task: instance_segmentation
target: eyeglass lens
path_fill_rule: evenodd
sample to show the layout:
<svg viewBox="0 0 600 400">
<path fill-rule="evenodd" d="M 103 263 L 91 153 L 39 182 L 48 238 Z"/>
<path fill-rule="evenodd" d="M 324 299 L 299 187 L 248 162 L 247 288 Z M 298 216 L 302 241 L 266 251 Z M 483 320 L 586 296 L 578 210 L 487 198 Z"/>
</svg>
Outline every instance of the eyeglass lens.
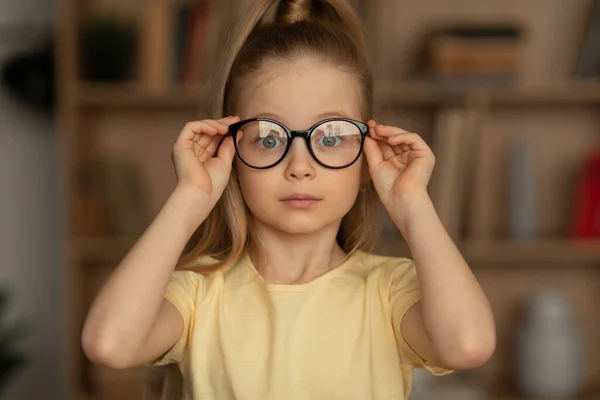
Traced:
<svg viewBox="0 0 600 400">
<path fill-rule="evenodd" d="M 309 144 L 312 152 L 319 162 L 330 167 L 341 167 L 351 163 L 357 158 L 361 150 L 362 138 L 360 128 L 347 121 L 327 121 L 315 127 L 310 136 Z M 252 121 L 241 126 L 237 133 L 236 144 L 239 157 L 248 164 L 255 167 L 265 167 L 275 164 L 283 157 L 290 138 L 283 127 L 270 121 Z"/>
</svg>

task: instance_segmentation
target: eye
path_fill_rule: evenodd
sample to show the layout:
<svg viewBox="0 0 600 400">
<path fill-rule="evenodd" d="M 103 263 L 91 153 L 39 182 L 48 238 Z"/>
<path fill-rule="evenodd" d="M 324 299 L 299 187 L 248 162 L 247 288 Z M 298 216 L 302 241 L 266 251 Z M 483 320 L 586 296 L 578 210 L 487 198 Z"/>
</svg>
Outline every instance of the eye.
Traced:
<svg viewBox="0 0 600 400">
<path fill-rule="evenodd" d="M 282 146 L 283 142 L 274 136 L 268 135 L 270 136 L 263 137 L 258 139 L 256 143 L 259 147 L 267 149 L 271 149 Z"/>
<path fill-rule="evenodd" d="M 337 147 L 340 143 L 341 145 L 342 139 L 338 136 L 322 136 L 317 140 L 317 144 L 318 144 L 324 147 Z"/>
</svg>

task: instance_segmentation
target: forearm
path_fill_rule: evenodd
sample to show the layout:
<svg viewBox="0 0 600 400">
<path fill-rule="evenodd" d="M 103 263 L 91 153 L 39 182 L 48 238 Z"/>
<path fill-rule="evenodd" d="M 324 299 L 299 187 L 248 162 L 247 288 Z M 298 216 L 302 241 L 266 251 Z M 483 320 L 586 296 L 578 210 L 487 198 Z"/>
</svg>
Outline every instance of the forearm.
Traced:
<svg viewBox="0 0 600 400">
<path fill-rule="evenodd" d="M 153 326 L 163 299 L 167 284 L 185 245 L 197 227 L 206 217 L 210 209 L 203 195 L 199 192 L 189 188 L 181 188 L 175 190 L 155 219 L 114 271 L 96 298 L 89 312 L 84 328 L 82 340 L 84 345 L 102 352 L 116 352 L 139 348 L 149 335 Z"/>
<path fill-rule="evenodd" d="M 416 268 L 422 294 L 421 306 L 423 323 L 432 343 L 443 358 L 450 359 L 463 356 L 465 352 L 469 354 L 492 349 L 495 345 L 495 325 L 490 305 L 483 291 L 469 267 L 443 226 L 428 195 L 424 194 L 403 201 L 390 208 L 392 218 L 408 243 Z"/>
</svg>

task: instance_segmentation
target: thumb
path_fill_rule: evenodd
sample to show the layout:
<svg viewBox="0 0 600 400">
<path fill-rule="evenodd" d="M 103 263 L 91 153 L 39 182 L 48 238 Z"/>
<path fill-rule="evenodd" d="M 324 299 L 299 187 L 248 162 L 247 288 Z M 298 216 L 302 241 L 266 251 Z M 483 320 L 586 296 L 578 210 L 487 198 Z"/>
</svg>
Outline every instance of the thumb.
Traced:
<svg viewBox="0 0 600 400">
<path fill-rule="evenodd" d="M 226 136 L 224 140 L 221 143 L 218 150 L 218 158 L 222 159 L 227 165 L 232 165 L 233 159 L 235 155 L 235 149 L 232 136 Z"/>
<path fill-rule="evenodd" d="M 364 151 L 366 155 L 367 161 L 370 168 L 372 170 L 380 163 L 383 161 L 383 154 L 379 146 L 375 140 L 369 137 L 366 137 L 364 145 Z"/>
</svg>

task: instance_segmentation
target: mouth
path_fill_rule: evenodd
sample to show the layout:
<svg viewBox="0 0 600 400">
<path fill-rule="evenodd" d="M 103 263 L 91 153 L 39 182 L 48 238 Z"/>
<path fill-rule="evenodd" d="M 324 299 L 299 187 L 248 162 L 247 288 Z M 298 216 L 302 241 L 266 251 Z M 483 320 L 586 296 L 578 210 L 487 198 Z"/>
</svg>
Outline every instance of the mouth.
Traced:
<svg viewBox="0 0 600 400">
<path fill-rule="evenodd" d="M 306 209 L 311 208 L 317 204 L 317 203 L 322 200 L 318 198 L 311 195 L 305 194 L 293 194 L 293 195 L 286 197 L 281 200 L 285 205 L 291 208 L 298 209 Z"/>
</svg>

